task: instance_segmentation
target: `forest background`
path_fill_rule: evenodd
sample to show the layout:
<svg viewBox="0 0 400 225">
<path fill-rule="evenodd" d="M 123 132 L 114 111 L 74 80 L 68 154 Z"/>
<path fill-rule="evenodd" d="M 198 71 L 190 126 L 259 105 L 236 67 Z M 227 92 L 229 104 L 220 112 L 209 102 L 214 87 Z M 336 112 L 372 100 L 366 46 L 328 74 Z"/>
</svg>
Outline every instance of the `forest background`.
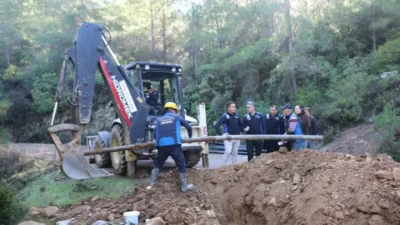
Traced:
<svg viewBox="0 0 400 225">
<path fill-rule="evenodd" d="M 123 64 L 138 60 L 179 63 L 184 66 L 183 83 L 186 107 L 189 115 L 195 115 L 197 105 L 201 102 L 206 102 L 209 127 L 224 112 L 226 101 L 235 100 L 240 107 L 239 111 L 242 115 L 245 110 L 244 103 L 249 100 L 256 101 L 260 112 L 267 113 L 271 104 L 280 105 L 286 103 L 298 104 L 311 107 L 313 115 L 318 118 L 320 129 L 328 142 L 344 127 L 363 122 L 374 122 L 376 128 L 382 131 L 382 149 L 390 149 L 398 154 L 400 121 L 397 115 L 400 104 L 400 0 L 200 0 L 194 1 L 172 0 L 68 0 L 1 0 L 0 8 L 0 142 L 49 142 L 49 137 L 46 131 L 53 106 L 56 87 L 65 49 L 72 46 L 78 27 L 85 21 L 100 23 L 109 29 L 112 35 L 111 46 Z M 96 99 L 96 108 L 103 108 L 111 98 L 102 81 L 98 78 L 95 91 L 101 96 Z M 68 110 L 65 105 L 60 112 Z"/>
</svg>

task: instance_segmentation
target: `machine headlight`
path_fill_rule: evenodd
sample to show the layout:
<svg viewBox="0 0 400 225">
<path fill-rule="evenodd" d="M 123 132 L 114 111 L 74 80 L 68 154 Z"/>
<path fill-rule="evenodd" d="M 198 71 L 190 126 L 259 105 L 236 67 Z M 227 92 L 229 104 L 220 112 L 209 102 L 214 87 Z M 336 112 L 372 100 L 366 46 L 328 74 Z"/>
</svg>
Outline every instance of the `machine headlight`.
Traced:
<svg viewBox="0 0 400 225">
<path fill-rule="evenodd" d="M 178 72 L 181 72 L 182 71 L 181 67 L 179 70 L 178 68 Z"/>
<path fill-rule="evenodd" d="M 150 66 L 149 65 L 145 65 L 145 70 L 149 70 L 150 68 Z"/>
<path fill-rule="evenodd" d="M 176 68 L 174 66 L 172 69 L 172 72 L 176 72 Z"/>
<path fill-rule="evenodd" d="M 136 69 L 140 69 L 140 65 L 138 63 L 136 66 Z"/>
</svg>

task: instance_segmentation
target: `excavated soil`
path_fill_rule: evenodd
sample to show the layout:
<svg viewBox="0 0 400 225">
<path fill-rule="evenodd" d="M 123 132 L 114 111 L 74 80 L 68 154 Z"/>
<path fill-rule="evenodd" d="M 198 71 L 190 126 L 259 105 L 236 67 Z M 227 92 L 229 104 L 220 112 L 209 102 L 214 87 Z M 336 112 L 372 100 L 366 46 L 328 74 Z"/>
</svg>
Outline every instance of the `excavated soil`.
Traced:
<svg viewBox="0 0 400 225">
<path fill-rule="evenodd" d="M 117 222 L 122 221 L 122 213 L 126 211 L 137 210 L 141 212 L 140 221 L 158 216 L 165 220 L 167 224 L 176 225 L 180 224 L 251 225 L 321 225 L 326 224 L 333 225 L 337 224 L 356 225 L 400 225 L 400 165 L 384 155 L 362 155 L 356 156 L 305 150 L 301 152 L 283 154 L 278 152 L 260 157 L 249 163 L 245 163 L 214 170 L 189 170 L 189 180 L 197 186 L 194 191 L 186 193 L 180 193 L 178 189 L 177 173 L 173 171 L 162 173 L 157 185 L 148 191 L 144 186 L 135 187 L 136 194 L 116 200 L 110 200 L 93 198 L 85 201 L 78 205 L 69 206 L 61 209 L 63 213 L 57 214 L 57 219 L 68 219 L 73 217 L 77 219 L 77 224 L 90 223 L 99 220 L 105 220 Z"/>
</svg>

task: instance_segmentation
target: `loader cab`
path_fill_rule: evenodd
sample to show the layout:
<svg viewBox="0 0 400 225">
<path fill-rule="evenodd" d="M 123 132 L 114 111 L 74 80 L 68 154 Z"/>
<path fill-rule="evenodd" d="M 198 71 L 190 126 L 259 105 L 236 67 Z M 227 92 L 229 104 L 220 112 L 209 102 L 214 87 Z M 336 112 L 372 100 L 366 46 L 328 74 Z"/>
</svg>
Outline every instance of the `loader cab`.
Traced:
<svg viewBox="0 0 400 225">
<path fill-rule="evenodd" d="M 146 101 L 151 108 L 149 114 L 150 117 L 157 118 L 162 115 L 164 111 L 163 107 L 166 102 L 175 102 L 179 108 L 179 114 L 185 118 L 185 113 L 181 83 L 181 77 L 182 66 L 177 64 L 161 63 L 137 61 L 129 64 L 125 67 L 134 84 L 138 88 L 143 99 L 146 99 Z M 150 95 L 152 95 L 152 100 L 148 99 Z M 151 85 L 152 90 L 148 91 Z"/>
</svg>

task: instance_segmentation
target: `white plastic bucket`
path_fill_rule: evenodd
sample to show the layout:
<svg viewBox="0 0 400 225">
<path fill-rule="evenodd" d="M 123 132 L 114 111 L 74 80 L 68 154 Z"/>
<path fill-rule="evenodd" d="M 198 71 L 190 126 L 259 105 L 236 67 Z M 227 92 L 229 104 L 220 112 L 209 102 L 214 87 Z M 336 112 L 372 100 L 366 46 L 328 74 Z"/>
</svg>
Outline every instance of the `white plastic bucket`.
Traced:
<svg viewBox="0 0 400 225">
<path fill-rule="evenodd" d="M 123 213 L 124 219 L 125 219 L 125 223 L 128 225 L 138 225 L 140 212 L 138 211 L 131 211 Z"/>
</svg>

